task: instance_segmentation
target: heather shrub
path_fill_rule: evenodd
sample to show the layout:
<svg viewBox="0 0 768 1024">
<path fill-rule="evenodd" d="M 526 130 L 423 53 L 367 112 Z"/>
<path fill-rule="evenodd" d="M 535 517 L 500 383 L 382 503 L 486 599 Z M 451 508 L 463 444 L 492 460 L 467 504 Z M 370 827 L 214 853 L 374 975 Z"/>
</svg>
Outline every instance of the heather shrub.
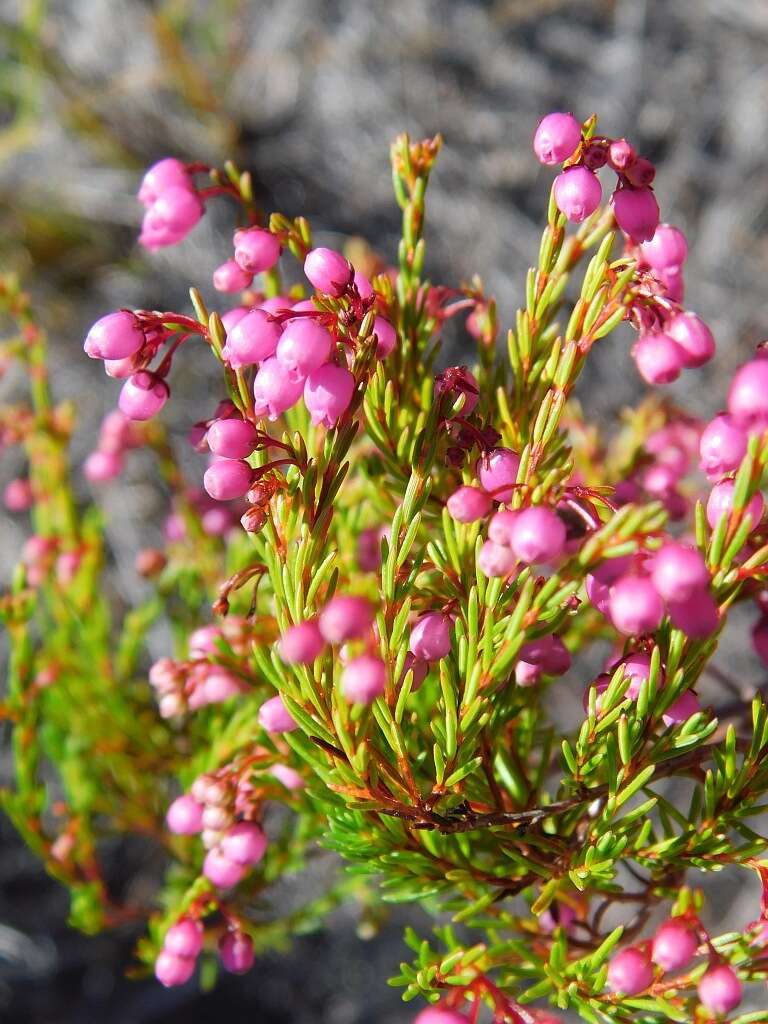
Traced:
<svg viewBox="0 0 768 1024">
<path fill-rule="evenodd" d="M 2 807 L 49 872 L 70 889 L 72 925 L 93 932 L 138 915 L 148 923 L 133 966 L 170 986 L 258 968 L 260 952 L 318 925 L 340 901 L 417 903 L 436 920 L 432 935 L 405 935 L 413 954 L 392 981 L 419 1004 L 418 1024 L 555 1021 L 569 1008 L 589 1022 L 720 1020 L 739 1006 L 743 985 L 764 988 L 768 972 L 768 894 L 738 933 L 708 928 L 699 874 L 738 866 L 768 884 L 767 838 L 758 830 L 768 784 L 768 711 L 760 696 L 704 704 L 696 692 L 734 603 L 754 602 L 753 648 L 768 662 L 767 541 L 761 492 L 768 458 L 768 362 L 761 346 L 722 392 L 724 410 L 707 423 L 667 399 L 661 387 L 708 362 L 716 344 L 707 324 L 683 305 L 686 236 L 660 218 L 652 165 L 626 140 L 598 136 L 595 121 L 555 112 L 538 124 L 533 152 L 556 169 L 541 245 L 513 329 L 502 337 L 494 301 L 477 278 L 437 286 L 426 279 L 425 192 L 442 140 L 395 140 L 391 169 L 403 230 L 396 261 L 358 245 L 352 254 L 315 246 L 307 220 L 258 211 L 247 172 L 164 159 L 148 170 L 137 194 L 146 211 L 139 241 L 149 252 L 182 242 L 218 197 L 235 201 L 233 250 L 211 261 L 221 309 L 211 310 L 194 287 L 187 311 L 123 309 L 106 313 L 87 333 L 85 355 L 102 360 L 116 399 L 82 468 L 95 496 L 92 506 L 77 502 L 67 445 L 75 425 L 74 403 L 52 401 L 44 335 L 30 300 L 9 275 L 0 290 L 7 327 L 2 360 L 25 368 L 30 400 L 0 412 L 3 443 L 24 447 L 29 473 L 6 487 L 7 509 L 30 518 L 31 532 L 0 608 L 10 642 L 6 719 L 16 772 Z M 150 599 L 130 609 L 110 595 L 99 488 L 115 486 L 137 447 L 151 451 L 168 500 L 164 547 L 138 550 L 135 571 L 153 584 Z M 597 343 L 653 388 L 619 425 L 594 423 L 572 390 Z M 118 901 L 102 879 L 101 850 L 110 837 L 142 835 L 167 855 L 162 887 L 136 901 Z M 212 397 L 185 441 L 199 453 L 199 472 L 190 480 L 162 423 L 164 405 L 174 401 L 174 361 L 209 361 Z M 339 871 L 326 890 L 304 905 L 287 899 L 285 885 L 323 847 L 339 854 Z M 439 359 L 444 324 L 464 317 L 474 365 L 443 367 Z M 151 661 L 148 635 L 160 624 L 173 644 Z M 628 352 L 616 329 L 626 320 L 637 334 Z M 578 721 L 565 721 L 566 694 L 578 696 Z M 729 1018 L 741 1024 L 766 1019 L 759 1011 Z"/>
</svg>

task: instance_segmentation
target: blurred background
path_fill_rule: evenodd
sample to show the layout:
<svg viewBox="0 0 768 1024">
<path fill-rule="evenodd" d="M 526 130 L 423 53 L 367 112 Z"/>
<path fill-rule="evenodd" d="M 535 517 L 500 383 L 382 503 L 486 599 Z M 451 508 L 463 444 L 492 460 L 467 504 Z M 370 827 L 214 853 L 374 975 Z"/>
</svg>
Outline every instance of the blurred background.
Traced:
<svg viewBox="0 0 768 1024">
<path fill-rule="evenodd" d="M 218 164 L 228 157 L 252 171 L 263 208 L 309 217 L 321 243 L 340 244 L 347 235 L 364 235 L 384 257 L 394 258 L 399 222 L 388 169 L 388 144 L 398 132 L 446 135 L 428 198 L 428 270 L 432 279 L 452 286 L 478 272 L 499 304 L 504 326 L 521 298 L 525 271 L 535 257 L 551 175 L 534 160 L 529 144 L 538 118 L 554 108 L 599 115 L 602 132 L 627 136 L 658 165 L 656 186 L 664 218 L 684 228 L 690 241 L 686 303 L 711 323 L 719 344 L 718 358 L 704 371 L 684 375 L 672 394 L 695 390 L 699 410 L 710 414 L 722 403 L 727 375 L 767 332 L 768 210 L 768 4 L 763 0 L 393 0 L 383 5 L 347 0 L 0 0 L 0 265 L 20 271 L 50 332 L 56 393 L 76 397 L 81 425 L 74 453 L 81 460 L 99 419 L 115 402 L 117 386 L 81 353 L 82 338 L 93 319 L 118 306 L 183 309 L 191 282 L 216 306 L 209 276 L 230 251 L 233 212 L 220 203 L 182 246 L 149 256 L 135 245 L 141 210 L 134 195 L 145 166 L 166 154 Z M 268 1024 L 404 1024 L 415 1015 L 384 982 L 404 956 L 400 911 L 368 942 L 358 938 L 355 912 L 339 912 L 324 933 L 300 939 L 287 955 L 265 958 L 247 978 L 224 981 L 214 996 L 123 980 L 133 935 L 85 938 L 66 930 L 66 895 L 46 878 L 3 823 L 0 863 L 0 1019 L 15 1024 L 143 1024 L 257 1019 Z M 115 556 L 114 585 L 130 599 L 136 586 L 132 552 L 155 539 L 163 508 L 137 456 L 123 485 L 103 494 Z M 604 420 L 643 392 L 629 359 L 616 357 L 622 338 L 597 352 L 579 390 L 589 412 Z M 204 405 L 215 405 L 205 370 L 189 359 L 176 379 L 189 401 L 168 407 L 180 437 Z M 755 916 L 756 892 L 737 892 L 720 878 L 712 912 L 743 922 Z M 153 871 L 141 852 L 124 843 L 106 856 L 114 879 Z M 22 523 L 3 520 L 1 570 L 10 564 L 23 536 Z M 459 362 L 469 341 L 460 328 L 450 338 L 446 361 Z M 755 664 L 727 651 L 732 669 L 754 674 Z M 0 483 L 16 474 L 4 459 Z M 14 382 L 1 382 L 3 400 Z"/>
</svg>

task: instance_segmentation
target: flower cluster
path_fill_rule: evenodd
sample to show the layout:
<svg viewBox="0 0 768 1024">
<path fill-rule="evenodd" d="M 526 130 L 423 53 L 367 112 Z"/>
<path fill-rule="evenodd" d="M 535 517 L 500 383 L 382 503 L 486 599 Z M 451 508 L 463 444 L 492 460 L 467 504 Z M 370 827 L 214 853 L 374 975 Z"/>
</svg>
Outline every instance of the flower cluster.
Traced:
<svg viewBox="0 0 768 1024">
<path fill-rule="evenodd" d="M 659 217 L 651 165 L 625 140 L 598 136 L 595 122 L 552 113 L 537 128 L 533 148 L 544 165 L 564 165 L 555 180 L 536 264 L 501 359 L 496 304 L 477 277 L 452 288 L 426 279 L 425 194 L 442 140 L 396 140 L 391 155 L 403 234 L 393 267 L 358 240 L 337 251 L 317 246 L 305 219 L 259 214 L 247 174 L 165 159 L 147 172 L 138 197 L 147 208 L 140 241 L 150 250 L 182 240 L 215 195 L 236 201 L 239 219 L 230 253 L 212 263 L 215 292 L 235 296 L 231 309 L 211 310 L 193 287 L 190 311 L 119 309 L 92 325 L 84 349 L 122 383 L 117 409 L 106 416 L 82 472 L 94 484 L 117 480 L 130 449 L 149 449 L 170 506 L 160 546 L 138 551 L 142 598 L 126 610 L 105 585 L 106 546 L 99 514 L 75 500 L 67 452 L 72 414 L 49 396 L 42 334 L 15 282 L 0 278 L 0 305 L 18 327 L 1 352 L 28 368 L 31 405 L 0 412 L 1 441 L 22 448 L 29 467 L 4 485 L 6 506 L 32 520 L 17 572 L 0 605 L 12 647 L 4 720 L 14 732 L 15 790 L 3 793 L 3 808 L 71 893 L 73 919 L 88 932 L 142 913 L 149 923 L 137 957 L 166 987 L 186 984 L 197 970 L 247 971 L 260 951 L 314 927 L 342 900 L 357 904 L 362 934 L 374 933 L 385 901 L 416 902 L 437 918 L 434 943 L 408 930 L 413 955 L 393 982 L 431 1004 L 415 1018 L 424 1024 L 554 1024 L 569 1009 L 591 1024 L 722 1019 L 768 981 L 768 839 L 758 829 L 768 787 L 768 711 L 761 690 L 711 662 L 735 606 L 749 602 L 759 609 L 752 636 L 759 659 L 768 664 L 768 538 L 763 494 L 768 476 L 768 358 L 763 344 L 734 373 L 723 409 L 708 424 L 651 391 L 612 433 L 570 398 L 594 345 L 610 346 L 653 387 L 703 365 L 715 352 L 711 330 L 682 304 L 687 238 Z M 118 906 L 102 875 L 100 839 L 127 833 L 155 842 L 171 862 L 160 893 Z M 206 462 L 190 475 L 162 423 L 174 365 L 201 342 L 211 365 L 211 405 L 190 415 L 185 440 Z M 753 873 L 763 889 L 757 921 L 719 935 L 695 879 L 723 869 Z M 305 903 L 270 898 L 271 885 L 307 866 L 321 844 L 354 866 Z M 467 364 L 443 368 L 437 361 L 445 321 L 466 315 Z M 611 336 L 622 321 L 639 331 L 630 355 Z M 617 187 L 603 207 L 600 168 L 616 172 Z M 577 720 L 564 727 L 561 700 Z"/>
</svg>

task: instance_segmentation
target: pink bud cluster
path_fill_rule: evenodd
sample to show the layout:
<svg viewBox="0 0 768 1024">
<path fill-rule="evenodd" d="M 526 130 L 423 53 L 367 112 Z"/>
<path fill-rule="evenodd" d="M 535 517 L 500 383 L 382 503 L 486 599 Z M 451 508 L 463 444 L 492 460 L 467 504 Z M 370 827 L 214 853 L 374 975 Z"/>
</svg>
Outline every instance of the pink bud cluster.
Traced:
<svg viewBox="0 0 768 1024">
<path fill-rule="evenodd" d="M 699 926 L 695 920 L 682 916 L 670 918 L 658 928 L 652 941 L 622 949 L 610 959 L 607 980 L 609 988 L 615 993 L 631 997 L 639 995 L 649 989 L 665 972 L 684 970 L 696 955 L 699 947 Z M 740 1004 L 742 993 L 741 983 L 735 971 L 727 964 L 713 960 L 698 982 L 698 996 L 703 1008 L 713 1014 L 720 1015 L 729 1013 Z"/>
<path fill-rule="evenodd" d="M 157 696 L 159 712 L 163 718 L 173 718 L 208 705 L 221 702 L 248 691 L 243 678 L 230 668 L 214 660 L 221 655 L 221 649 L 231 648 L 235 653 L 246 654 L 250 631 L 246 620 L 231 616 L 224 619 L 222 625 L 202 627 L 189 636 L 189 658 L 181 661 L 162 657 L 151 666 L 149 673 L 149 681 Z"/>
<path fill-rule="evenodd" d="M 185 984 L 194 972 L 197 958 L 202 950 L 204 939 L 203 925 L 200 921 L 187 916 L 182 918 L 170 927 L 165 935 L 162 948 L 155 962 L 155 976 L 166 987 L 175 987 Z M 252 939 L 237 926 L 233 925 L 223 934 L 218 943 L 218 951 L 223 968 L 230 973 L 239 974 L 247 973 L 253 965 L 255 959 Z"/>
<path fill-rule="evenodd" d="M 602 188 L 596 172 L 606 165 L 617 174 L 617 185 L 611 197 L 615 218 L 620 228 L 636 243 L 651 239 L 659 222 L 659 208 L 651 185 L 656 173 L 652 163 L 639 155 L 625 139 L 612 139 L 605 137 L 586 137 L 580 123 L 572 114 L 557 112 L 543 117 L 536 130 L 533 145 L 537 158 L 545 165 L 568 164 L 554 182 L 555 202 L 562 213 L 573 222 L 581 222 L 597 210 L 602 200 Z"/>
<path fill-rule="evenodd" d="M 82 469 L 87 479 L 93 483 L 104 483 L 113 480 L 122 473 L 125 452 L 140 445 L 141 439 L 137 425 L 119 410 L 114 410 L 105 416 L 100 428 L 97 447 L 87 458 Z"/>
<path fill-rule="evenodd" d="M 177 798 L 168 809 L 166 822 L 170 831 L 179 835 L 199 835 L 207 852 L 203 864 L 203 873 L 218 889 L 228 889 L 238 884 L 252 867 L 260 862 L 267 850 L 267 839 L 261 827 L 250 818 L 258 811 L 258 803 L 254 795 L 254 787 L 246 774 L 230 776 L 222 772 L 218 775 L 202 775 L 195 780 L 189 792 Z"/>
<path fill-rule="evenodd" d="M 327 603 L 316 621 L 308 620 L 291 627 L 284 632 L 279 643 L 280 657 L 288 664 L 312 664 L 328 645 L 341 646 L 344 667 L 341 678 L 341 689 L 346 699 L 353 704 L 369 704 L 384 692 L 386 681 L 386 666 L 380 657 L 373 652 L 371 628 L 374 617 L 374 608 L 366 598 L 350 595 L 337 595 Z M 364 649 L 350 658 L 349 643 L 364 641 Z"/>
<path fill-rule="evenodd" d="M 156 163 L 147 170 L 137 195 L 146 210 L 139 240 L 144 247 L 152 251 L 179 243 L 187 236 L 203 215 L 204 205 L 194 185 L 192 174 L 182 162 L 174 158 L 166 158 Z"/>
<path fill-rule="evenodd" d="M 662 501 L 671 520 L 675 521 L 684 519 L 688 512 L 689 503 L 681 486 L 684 477 L 691 472 L 697 454 L 701 430 L 697 422 L 677 417 L 647 438 L 645 444 L 645 459 L 631 475 L 617 485 L 614 500 L 619 505 L 650 500 Z"/>
<path fill-rule="evenodd" d="M 624 636 L 640 636 L 656 632 L 667 613 L 674 627 L 682 629 L 691 637 L 702 638 L 711 635 L 719 626 L 719 612 L 709 590 L 710 576 L 703 558 L 695 548 L 669 540 L 653 555 L 631 559 L 620 558 L 604 562 L 586 578 L 587 594 L 595 607 L 608 617 L 615 629 Z"/>
</svg>

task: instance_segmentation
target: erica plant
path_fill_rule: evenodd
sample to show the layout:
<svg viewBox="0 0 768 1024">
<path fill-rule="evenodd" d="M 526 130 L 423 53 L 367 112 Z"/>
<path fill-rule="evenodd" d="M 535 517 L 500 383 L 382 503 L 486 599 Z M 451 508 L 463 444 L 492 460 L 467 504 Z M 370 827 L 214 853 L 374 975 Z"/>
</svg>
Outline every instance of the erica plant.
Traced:
<svg viewBox="0 0 768 1024">
<path fill-rule="evenodd" d="M 240 304 L 210 310 L 195 288 L 187 311 L 122 309 L 100 318 L 85 338 L 86 355 L 103 361 L 118 407 L 104 421 L 83 473 L 96 488 L 118 479 L 133 448 L 150 449 L 169 502 L 164 547 L 138 551 L 135 570 L 153 584 L 146 602 L 127 610 L 107 598 L 102 517 L 74 500 L 67 449 L 73 408 L 50 400 L 42 332 L 15 280 L 3 279 L 1 300 L 10 327 L 2 359 L 25 366 L 31 401 L 0 413 L 3 442 L 25 447 L 30 473 L 5 488 L 7 508 L 31 516 L 32 531 L 1 609 L 12 646 L 5 705 L 17 777 L 2 806 L 48 870 L 72 890 L 72 923 L 90 932 L 136 915 L 148 921 L 136 958 L 167 987 L 225 971 L 258 970 L 259 952 L 317 924 L 341 900 L 357 900 L 372 927 L 386 902 L 417 902 L 440 921 L 431 939 L 407 933 L 414 956 L 397 974 L 419 1024 L 550 1023 L 570 1008 L 588 1022 L 765 1021 L 766 1010 L 737 1014 L 745 987 L 765 1006 L 768 971 L 768 839 L 757 830 L 768 790 L 768 709 L 725 680 L 714 707 L 696 695 L 734 603 L 754 603 L 754 648 L 768 662 L 768 538 L 761 495 L 768 459 L 768 359 L 760 347 L 722 392 L 723 411 L 707 424 L 652 390 L 616 431 L 588 420 L 570 396 L 594 345 L 612 346 L 612 359 L 659 386 L 703 365 L 715 352 L 710 328 L 683 305 L 684 234 L 660 220 L 651 164 L 626 140 L 599 136 L 595 123 L 557 112 L 542 119 L 533 142 L 540 162 L 557 167 L 539 253 L 513 328 L 501 343 L 495 304 L 478 281 L 435 286 L 425 278 L 425 192 L 442 140 L 397 140 L 392 149 L 394 190 L 402 212 L 402 236 L 395 267 L 370 250 L 356 258 L 314 245 L 307 221 L 259 215 L 247 174 L 165 159 L 147 171 L 138 194 L 146 209 L 140 241 L 150 250 L 182 242 L 218 195 L 234 201 L 239 225 L 212 284 Z M 168 856 L 164 884 L 144 902 L 118 901 L 102 879 L 103 840 L 140 834 Z M 185 479 L 158 414 L 175 396 L 174 363 L 209 360 L 211 400 L 188 435 L 201 460 L 194 479 Z M 713 929 L 697 880 L 728 866 L 758 876 L 764 896 L 738 932 Z M 300 871 L 322 846 L 347 865 L 323 893 L 303 905 L 269 898 L 273 883 Z M 456 315 L 466 318 L 474 365 L 437 369 L 443 325 Z M 150 665 L 147 634 L 158 622 L 174 644 Z M 630 349 L 612 332 L 626 320 L 637 333 Z M 567 720 L 568 693 L 584 711 Z"/>
</svg>

